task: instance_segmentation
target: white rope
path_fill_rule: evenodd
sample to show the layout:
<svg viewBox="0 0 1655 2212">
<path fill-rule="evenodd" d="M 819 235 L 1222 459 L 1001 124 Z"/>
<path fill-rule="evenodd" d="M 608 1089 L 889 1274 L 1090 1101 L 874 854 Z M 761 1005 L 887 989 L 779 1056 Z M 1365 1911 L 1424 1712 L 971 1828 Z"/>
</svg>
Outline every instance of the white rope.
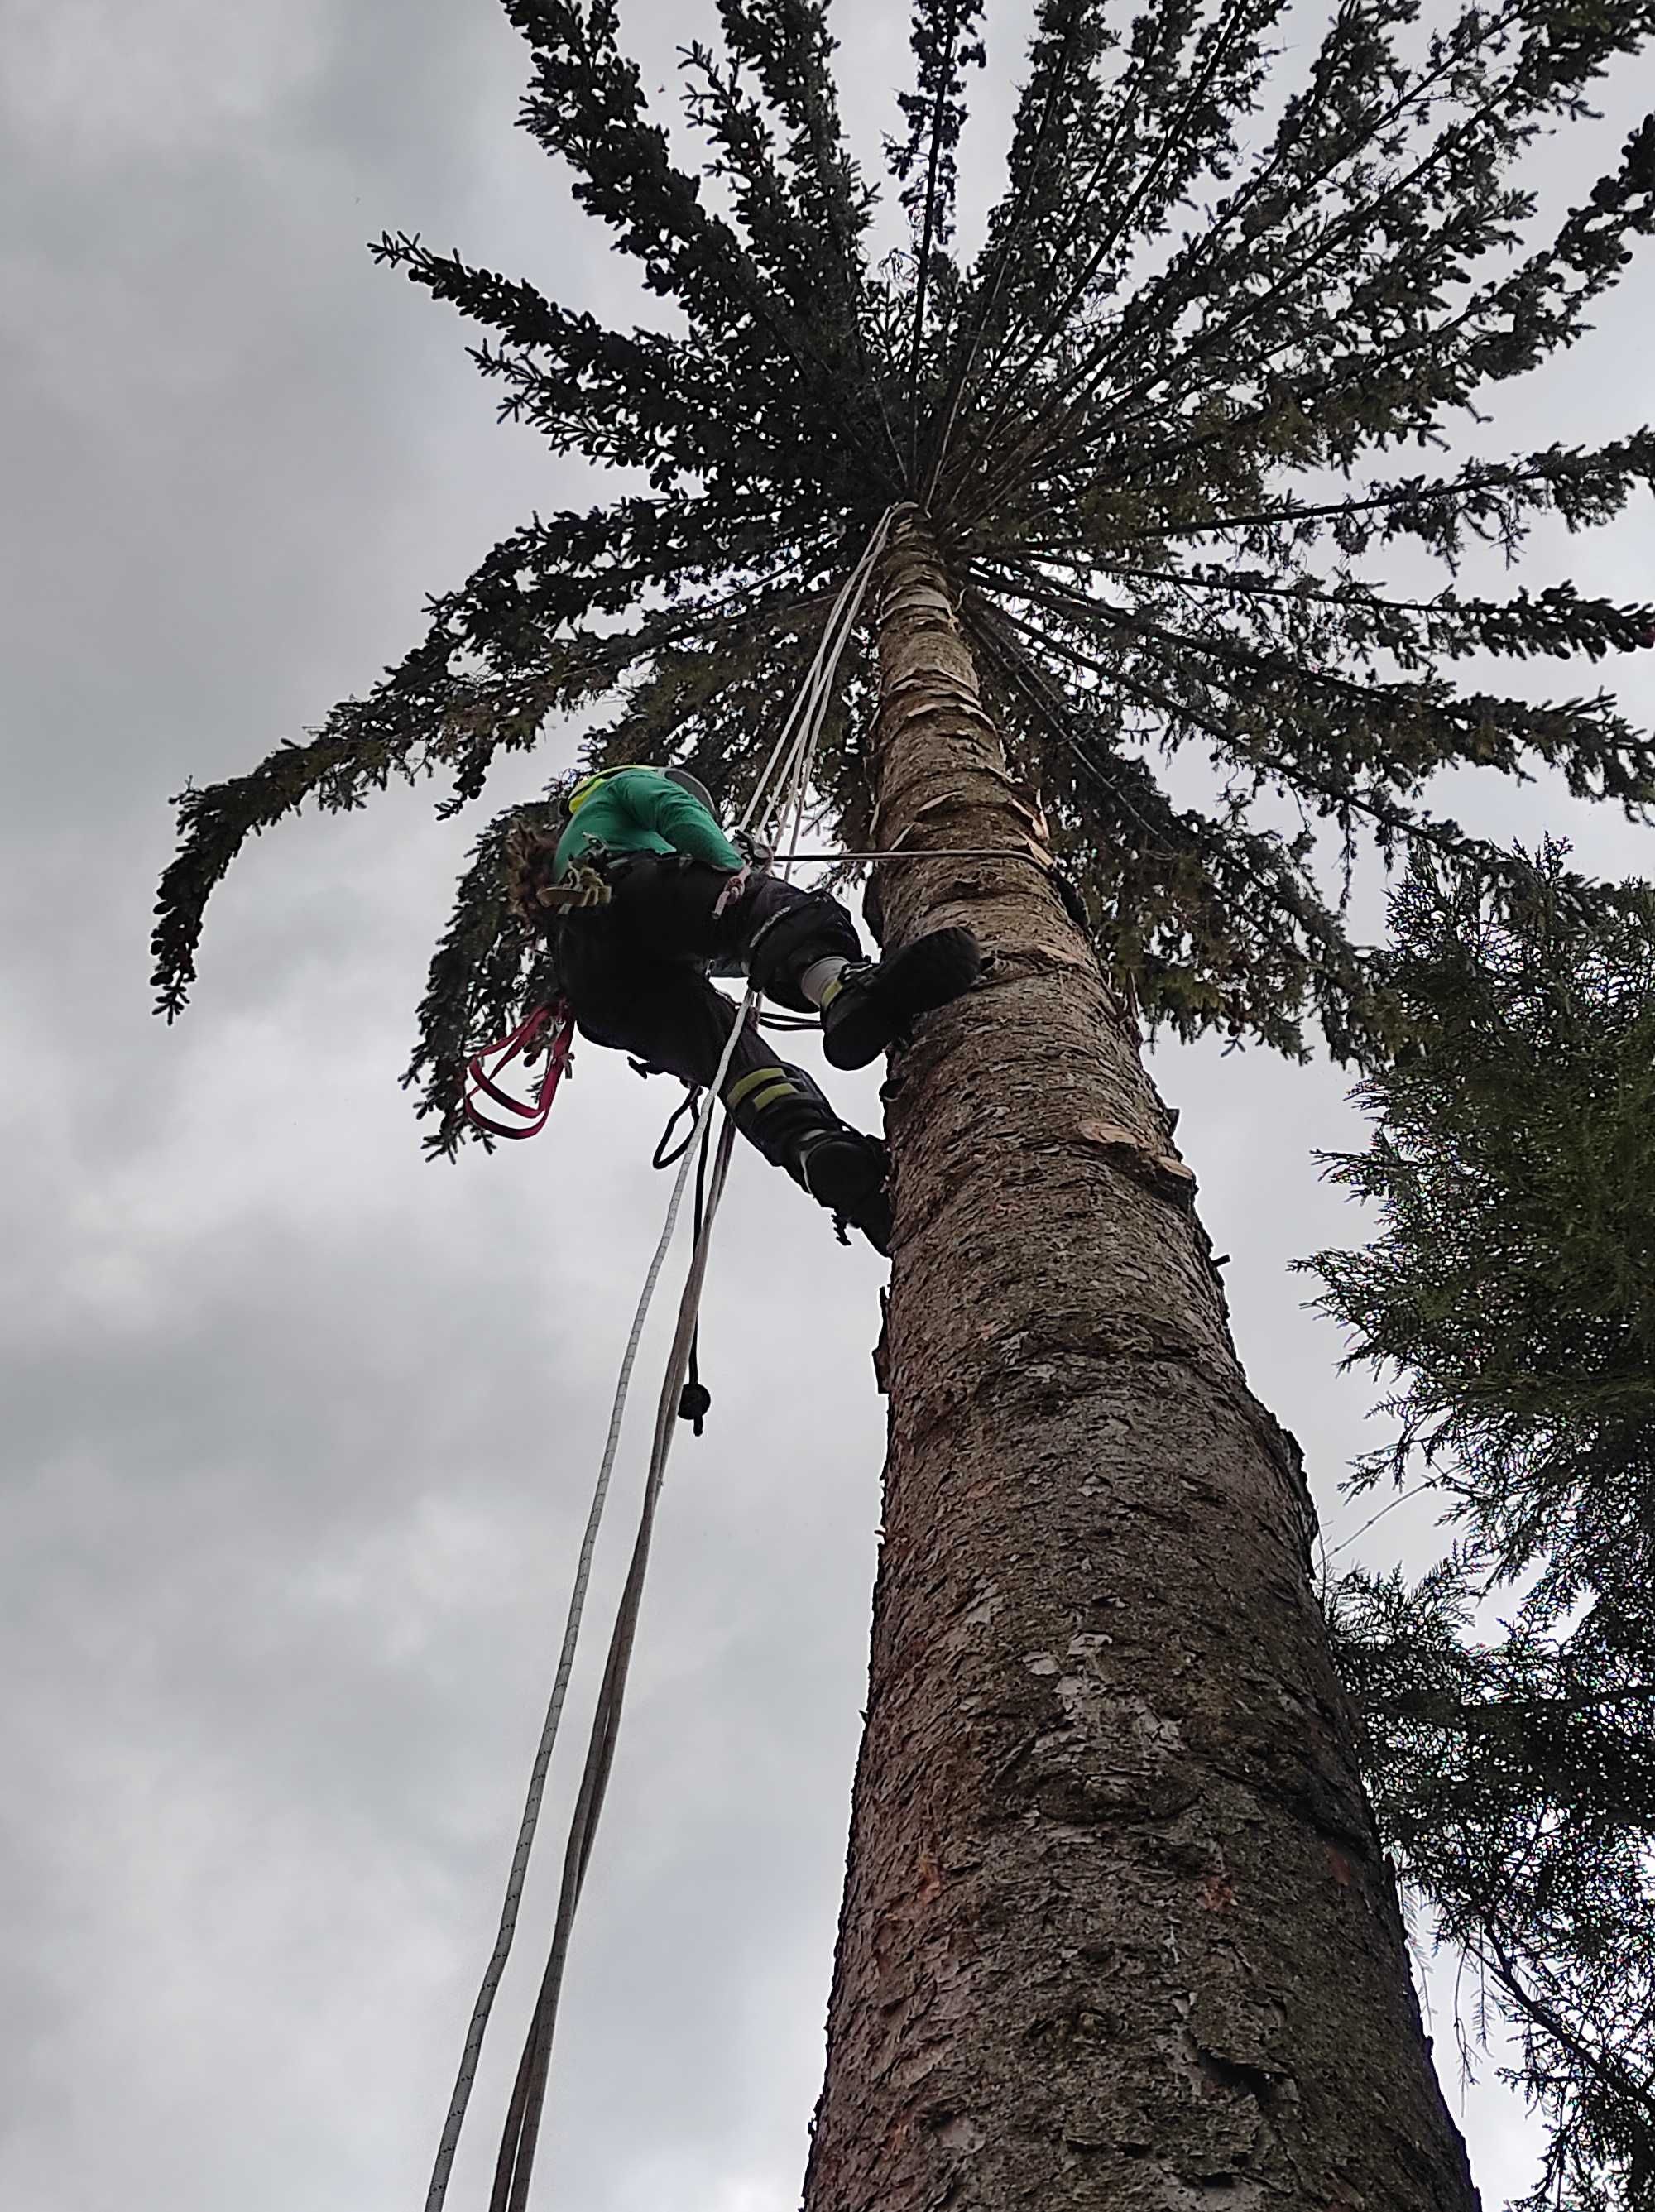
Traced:
<svg viewBox="0 0 1655 2212">
<path fill-rule="evenodd" d="M 441 2211 L 495 1996 L 512 1948 L 524 1883 L 575 1653 L 595 1549 L 612 1474 L 630 1386 L 643 1330 L 677 1222 L 694 1152 L 693 1137 L 672 1187 L 665 1221 L 635 1311 L 614 1394 L 604 1450 L 581 1541 L 554 1682 L 538 1745 L 508 1882 L 496 1943 L 476 2000 L 428 2191 L 426 2212 Z M 733 1052 L 738 1030 L 733 1030 L 726 1060 Z"/>
<path fill-rule="evenodd" d="M 615 1390 L 605 1443 L 579 1553 L 555 1678 L 532 1767 L 493 1950 L 475 2002 L 428 2190 L 424 2212 L 441 2212 L 494 2001 L 514 1942 L 525 1881 L 579 1638 L 598 1536 L 605 1511 L 637 1350 L 677 1222 L 691 1164 L 757 994 L 750 988 L 731 1030 L 714 1082 L 697 1106 L 692 1134 L 672 1188 L 665 1221 L 636 1306 Z M 900 506 L 884 514 L 835 601 L 809 668 L 741 819 L 744 829 L 758 819 L 781 822 L 792 809 L 791 847 L 784 868 L 795 858 L 809 777 L 843 653 L 858 619 L 871 578 Z M 637 1590 L 630 1574 L 611 1643 L 611 1669 L 624 1629 L 626 1647 L 613 1683 L 607 1671 L 593 1729 L 593 1750 L 617 1724 L 630 1645 L 630 1620 L 635 1621 L 655 1504 L 664 1474 L 704 1269 L 709 1236 L 723 1181 L 722 1169 L 715 1175 L 681 1304 L 678 1330 L 663 1391 L 634 1564 Z M 599 1778 L 578 1805 L 569 1850 L 579 1851 L 577 1875 L 563 1900 L 524 2063 L 538 2051 L 542 2090 L 563 1958 L 607 1775 L 607 1756 Z M 538 2120 L 536 2103 L 508 2177 L 513 2200 L 526 2192 Z M 528 2097 L 531 2087 L 520 2068 L 519 2093 Z M 592 1781 L 593 1751 L 589 1751 L 587 1783 Z"/>
<path fill-rule="evenodd" d="M 817 738 L 845 645 L 855 627 L 874 568 L 882 552 L 894 519 L 907 503 L 891 507 L 881 518 L 859 561 L 843 585 L 827 620 L 812 660 L 739 824 L 751 830 L 764 805 L 777 764 L 798 724 L 812 727 L 807 751 L 813 761 Z M 781 819 L 799 786 L 796 774 L 783 770 L 787 789 L 777 789 L 772 818 Z M 803 749 L 795 738 L 788 759 L 797 763 Z"/>
</svg>

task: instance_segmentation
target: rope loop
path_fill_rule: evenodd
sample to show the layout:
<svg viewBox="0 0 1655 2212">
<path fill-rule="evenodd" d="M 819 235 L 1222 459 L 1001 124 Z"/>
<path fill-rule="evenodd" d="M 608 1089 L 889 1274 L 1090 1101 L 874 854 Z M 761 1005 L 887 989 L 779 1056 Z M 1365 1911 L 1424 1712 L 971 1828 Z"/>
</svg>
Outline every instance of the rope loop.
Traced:
<svg viewBox="0 0 1655 2212">
<path fill-rule="evenodd" d="M 464 1111 L 473 1126 L 487 1134 L 513 1141 L 533 1136 L 545 1127 L 563 1074 L 569 1073 L 575 1033 L 572 1016 L 565 1000 L 537 1007 L 505 1037 L 481 1049 L 466 1064 L 470 1086 L 464 1097 Z M 532 1100 L 526 1103 L 501 1088 L 497 1079 L 517 1060 L 531 1060 L 538 1048 L 548 1051 L 547 1066 Z M 501 1122 L 483 1113 L 475 1103 L 479 1093 L 516 1118 L 520 1127 Z M 496 1054 L 500 1055 L 491 1071 L 485 1064 Z M 549 1029 L 550 1034 L 544 1047 L 538 1042 Z"/>
<path fill-rule="evenodd" d="M 695 1114 L 702 1093 L 697 1086 L 687 1086 L 685 1096 L 670 1115 L 651 1158 L 652 1170 L 663 1170 L 678 1164 L 696 1139 L 697 1130 L 695 1125 L 676 1147 L 672 1147 L 674 1131 L 687 1114 Z"/>
</svg>

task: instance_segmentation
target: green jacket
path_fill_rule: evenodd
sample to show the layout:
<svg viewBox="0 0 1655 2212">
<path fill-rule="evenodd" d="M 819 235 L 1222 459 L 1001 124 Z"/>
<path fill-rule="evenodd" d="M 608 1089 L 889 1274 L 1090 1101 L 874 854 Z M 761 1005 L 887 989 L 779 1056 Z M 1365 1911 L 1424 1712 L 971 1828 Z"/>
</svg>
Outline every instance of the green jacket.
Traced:
<svg viewBox="0 0 1655 2212">
<path fill-rule="evenodd" d="M 742 866 L 741 855 L 726 836 L 715 817 L 690 792 L 654 767 L 629 767 L 608 772 L 580 805 L 558 842 L 554 859 L 554 878 L 561 878 L 597 842 L 613 852 L 680 853 L 728 872 Z"/>
</svg>

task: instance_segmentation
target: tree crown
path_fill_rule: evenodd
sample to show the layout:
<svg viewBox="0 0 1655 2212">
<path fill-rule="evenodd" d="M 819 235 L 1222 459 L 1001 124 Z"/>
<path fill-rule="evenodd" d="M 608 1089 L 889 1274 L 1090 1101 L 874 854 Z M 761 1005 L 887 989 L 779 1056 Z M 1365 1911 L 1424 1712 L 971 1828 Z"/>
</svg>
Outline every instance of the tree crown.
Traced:
<svg viewBox="0 0 1655 2212">
<path fill-rule="evenodd" d="M 1460 556 L 1479 542 L 1515 550 L 1542 514 L 1577 530 L 1610 517 L 1655 470 L 1655 433 L 1433 470 L 1407 464 L 1482 393 L 1570 344 L 1655 219 L 1655 117 L 1632 135 L 1582 207 L 1548 220 L 1518 171 L 1539 135 L 1583 118 L 1593 81 L 1650 38 L 1655 6 L 1516 0 L 1421 28 L 1415 0 L 1337 0 L 1306 70 L 1290 81 L 1274 44 L 1286 0 L 1154 0 L 1133 18 L 1096 0 L 1040 0 L 1012 135 L 1007 188 L 973 259 L 957 253 L 952 218 L 970 68 L 984 58 L 981 0 L 916 0 L 912 76 L 886 159 L 912 231 L 907 252 L 870 266 L 872 191 L 844 144 L 824 0 L 716 0 L 720 39 L 684 52 L 690 115 L 708 147 L 705 176 L 680 168 L 621 44 L 615 0 L 504 0 L 532 57 L 522 125 L 569 168 L 575 198 L 676 312 L 678 328 L 611 331 L 535 289 L 398 234 L 374 251 L 481 327 L 474 357 L 507 414 L 629 480 L 608 506 L 531 519 L 430 606 L 425 636 L 374 688 L 245 775 L 181 799 L 182 848 L 163 881 L 155 943 L 161 1007 L 185 1003 L 206 899 L 246 840 L 307 802 L 351 808 L 393 775 L 447 777 L 450 807 L 475 800 L 500 757 L 534 746 L 553 717 L 614 706 L 586 741 L 590 760 L 678 759 L 739 791 L 761 760 L 836 579 L 892 500 L 915 498 L 930 517 L 1014 766 L 1040 793 L 1104 957 L 1149 1016 L 1187 1036 L 1213 1026 L 1299 1054 L 1311 1020 L 1337 1056 L 1370 1060 L 1390 1034 L 1384 993 L 1314 865 L 1321 833 L 1403 855 L 1425 849 L 1503 881 L 1503 856 L 1422 803 L 1433 772 L 1467 761 L 1518 776 L 1547 764 L 1577 792 L 1640 810 L 1655 793 L 1652 750 L 1602 696 L 1540 704 L 1451 683 L 1443 665 L 1469 653 L 1602 657 L 1655 641 L 1655 612 L 1560 586 L 1494 601 L 1456 590 Z M 502 898 L 498 821 L 484 831 L 433 969 L 412 1068 L 439 1151 L 454 1148 L 465 1042 L 502 1025 L 535 955 Z M 854 662 L 823 763 L 820 799 L 851 846 L 869 842 L 868 658 Z M 1176 801 L 1157 761 L 1190 747 L 1211 761 L 1217 794 L 1204 808 Z M 1421 597 L 1389 590 L 1375 566 L 1388 547 L 1430 558 L 1441 580 Z M 1305 825 L 1289 836 L 1260 820 L 1258 801 L 1287 793 Z"/>
</svg>

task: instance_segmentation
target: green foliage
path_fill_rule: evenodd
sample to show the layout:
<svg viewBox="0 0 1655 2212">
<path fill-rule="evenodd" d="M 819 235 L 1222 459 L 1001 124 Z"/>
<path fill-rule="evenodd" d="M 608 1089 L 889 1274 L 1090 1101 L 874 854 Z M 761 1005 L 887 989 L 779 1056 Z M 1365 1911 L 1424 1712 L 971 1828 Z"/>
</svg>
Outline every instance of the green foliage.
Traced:
<svg viewBox="0 0 1655 2212">
<path fill-rule="evenodd" d="M 1357 1094 L 1376 1119 L 1366 1150 L 1330 1158 L 1334 1177 L 1378 1206 L 1380 1233 L 1366 1249 L 1316 1255 L 1321 1305 L 1352 1334 L 1353 1358 L 1395 1374 L 1397 1442 L 1358 1467 L 1357 1488 L 1423 1469 L 1463 1533 L 1451 1554 L 1410 1589 L 1401 1577 L 1348 1576 L 1330 1601 L 1336 1654 L 1364 1717 L 1367 1771 L 1382 1826 L 1408 1880 L 1520 2033 L 1516 2080 L 1551 2124 L 1548 2167 L 1530 2212 L 1647 2212 L 1655 2198 L 1655 890 L 1634 884 L 1592 898 L 1550 843 L 1495 894 L 1417 864 L 1395 900 L 1385 980 L 1407 1024 L 1402 1048 Z M 1476 1626 L 1482 1600 L 1501 1586 L 1514 1592 L 1512 1615 L 1493 1642 Z"/>
<path fill-rule="evenodd" d="M 686 106 L 707 147 L 704 174 L 680 168 L 620 42 L 614 0 L 504 0 L 532 57 L 523 122 L 672 312 L 668 327 L 618 331 L 408 234 L 384 237 L 374 252 L 479 325 L 478 368 L 550 447 L 625 471 L 633 489 L 605 508 L 534 520 L 432 606 L 426 637 L 364 697 L 338 707 L 312 741 L 181 803 L 183 846 L 163 882 L 155 945 L 161 1005 L 175 1014 L 191 985 L 204 901 L 243 842 L 305 803 L 353 807 L 391 775 L 450 777 L 456 804 L 563 714 L 615 708 L 587 741 L 591 759 L 688 757 L 738 786 L 753 772 L 828 592 L 893 500 L 916 498 L 929 513 L 1016 761 L 1042 793 L 1108 958 L 1153 1023 L 1257 1037 L 1297 1054 L 1311 1019 L 1341 1057 L 1371 1065 L 1389 1045 L 1388 1001 L 1315 870 L 1324 833 L 1502 877 L 1506 860 L 1422 803 L 1434 771 L 1463 762 L 1524 775 L 1540 764 L 1634 812 L 1655 795 L 1655 750 L 1601 696 L 1537 704 L 1454 687 L 1444 670 L 1466 653 L 1599 659 L 1655 642 L 1655 612 L 1562 586 L 1495 602 L 1458 593 L 1453 574 L 1467 547 L 1491 543 L 1514 557 L 1538 516 L 1586 528 L 1655 478 L 1655 437 L 1407 474 L 1396 449 L 1438 444 L 1487 389 L 1567 346 L 1655 221 L 1655 119 L 1634 134 L 1583 206 L 1543 222 L 1521 167 L 1541 134 L 1584 119 L 1593 81 L 1655 31 L 1655 0 L 1518 0 L 1421 26 L 1416 0 L 1337 0 L 1310 55 L 1281 46 L 1286 0 L 1150 0 L 1135 18 L 1092 0 L 1040 0 L 1013 127 L 1007 189 L 974 262 L 954 253 L 952 212 L 970 70 L 983 58 L 980 0 L 916 0 L 912 77 L 886 159 L 911 224 L 911 248 L 876 270 L 866 252 L 873 194 L 843 143 L 824 0 L 716 0 L 720 40 L 685 49 Z M 412 1068 L 441 1151 L 458 1143 L 453 1043 L 482 1017 L 451 966 Z M 856 738 L 873 692 L 864 635 L 820 787 L 849 843 L 867 832 L 867 783 Z M 1220 796 L 1205 810 L 1173 805 L 1159 763 L 1190 745 L 1216 766 Z M 1389 590 L 1380 564 L 1393 545 L 1439 565 L 1439 585 L 1412 598 Z M 1285 795 L 1305 831 L 1283 834 L 1258 809 Z"/>
<path fill-rule="evenodd" d="M 1542 2178 L 1514 2212 L 1646 2212 L 1655 2201 L 1655 1956 L 1649 1936 L 1655 1901 L 1655 1697 L 1646 1619 L 1627 1619 L 1611 1600 L 1599 1599 L 1590 1631 L 1549 1637 L 1521 1620 L 1490 1644 L 1470 1632 L 1482 1563 L 1457 1553 L 1410 1590 L 1400 1577 L 1346 1577 L 1329 1610 L 1336 1659 L 1362 1714 L 1366 1771 L 1384 1833 L 1408 1886 L 1430 1906 L 1442 1936 L 1463 1950 L 1473 2037 L 1498 2014 L 1516 2031 L 1517 2055 L 1501 2071 L 1546 2120 L 1549 2136 Z"/>
<path fill-rule="evenodd" d="M 1401 1423 L 1397 1443 L 1362 1464 L 1363 1485 L 1421 1460 L 1431 1467 L 1504 1581 L 1541 1569 L 1530 1607 L 1551 1621 L 1631 1571 L 1655 1585 L 1655 893 L 1640 884 L 1595 897 L 1564 868 L 1564 848 L 1549 843 L 1503 895 L 1443 880 L 1420 865 L 1392 902 L 1396 942 L 1384 975 L 1409 1027 L 1396 1060 L 1355 1093 L 1377 1117 L 1374 1139 L 1361 1154 L 1329 1156 L 1333 1178 L 1381 1207 L 1382 1234 L 1360 1252 L 1317 1254 L 1312 1264 L 1326 1287 L 1319 1305 L 1354 1333 L 1354 1354 L 1406 1378 L 1386 1407 Z"/>
</svg>

